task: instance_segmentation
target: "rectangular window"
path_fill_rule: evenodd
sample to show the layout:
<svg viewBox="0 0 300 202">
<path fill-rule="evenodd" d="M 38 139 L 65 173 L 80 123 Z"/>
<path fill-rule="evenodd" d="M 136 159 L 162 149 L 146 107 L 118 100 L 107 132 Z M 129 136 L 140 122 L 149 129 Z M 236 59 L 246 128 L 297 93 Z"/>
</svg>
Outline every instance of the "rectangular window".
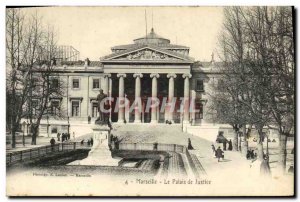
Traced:
<svg viewBox="0 0 300 202">
<path fill-rule="evenodd" d="M 196 80 L 196 90 L 199 91 L 204 91 L 204 85 L 203 80 Z"/>
<path fill-rule="evenodd" d="M 220 79 L 219 78 L 217 85 L 218 90 L 222 92 L 225 90 L 225 85 L 224 80 Z"/>
<path fill-rule="evenodd" d="M 59 80 L 57 78 L 53 78 L 52 81 L 52 87 L 54 88 L 58 88 L 59 86 Z"/>
<path fill-rule="evenodd" d="M 72 101 L 72 117 L 78 117 L 79 115 L 79 103 L 80 105 L 79 101 Z"/>
<path fill-rule="evenodd" d="M 57 133 L 58 132 L 57 127 L 52 127 L 51 129 L 51 133 Z"/>
<path fill-rule="evenodd" d="M 58 115 L 59 113 L 59 109 L 60 111 L 59 107 L 60 108 L 59 106 L 60 104 L 58 100 L 52 100 L 51 103 L 51 111 L 52 115 Z"/>
<path fill-rule="evenodd" d="M 79 87 L 79 79 L 73 79 L 72 86 L 74 89 L 78 89 Z"/>
<path fill-rule="evenodd" d="M 100 85 L 99 86 L 99 82 L 100 84 L 99 79 L 93 79 L 93 89 L 99 89 Z"/>
<path fill-rule="evenodd" d="M 199 102 L 197 103 L 195 103 L 195 108 L 196 110 L 195 117 L 196 121 L 198 119 L 203 119 L 203 104 Z"/>
<path fill-rule="evenodd" d="M 97 103 L 93 103 L 92 106 L 92 117 L 97 117 L 98 115 L 98 104 Z"/>
</svg>

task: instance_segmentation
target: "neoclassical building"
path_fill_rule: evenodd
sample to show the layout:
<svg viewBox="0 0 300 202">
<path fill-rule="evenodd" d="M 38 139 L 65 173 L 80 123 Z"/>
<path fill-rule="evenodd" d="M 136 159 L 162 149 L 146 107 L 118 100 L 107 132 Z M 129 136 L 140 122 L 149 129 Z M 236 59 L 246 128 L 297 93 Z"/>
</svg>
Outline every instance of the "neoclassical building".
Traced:
<svg viewBox="0 0 300 202">
<path fill-rule="evenodd" d="M 40 129 L 40 135 L 46 135 L 69 131 L 73 124 L 87 124 L 90 116 L 92 123 L 98 115 L 96 98 L 101 88 L 105 93 L 114 100 L 111 103 L 112 108 L 111 117 L 111 121 L 122 124 L 139 123 L 150 123 L 155 124 L 164 123 L 167 121 L 174 123 L 181 123 L 193 126 L 209 123 L 209 119 L 205 112 L 205 107 L 209 100 L 208 93 L 210 84 L 215 82 L 218 76 L 218 72 L 214 70 L 214 64 L 213 57 L 211 62 L 197 62 L 189 56 L 189 47 L 181 45 L 173 44 L 167 39 L 156 34 L 152 28 L 150 33 L 143 37 L 133 40 L 133 44 L 115 46 L 111 48 L 112 53 L 101 58 L 100 61 L 77 61 L 56 63 L 56 71 L 57 75 L 53 77 L 54 83 L 63 82 L 66 89 L 63 97 L 51 98 L 49 108 L 53 115 L 43 119 Z M 159 105 L 146 111 L 147 103 L 149 97 L 159 100 Z M 137 98 L 139 99 L 143 110 L 130 110 L 130 106 Z M 173 111 L 166 108 L 162 109 L 162 104 L 174 101 L 175 110 Z M 123 101 L 119 98 L 126 98 L 130 104 L 115 110 L 117 104 Z M 57 111 L 63 112 L 64 117 L 59 117 L 55 116 Z M 183 102 L 179 98 L 184 98 Z M 179 107 L 183 107 L 181 111 Z"/>
</svg>

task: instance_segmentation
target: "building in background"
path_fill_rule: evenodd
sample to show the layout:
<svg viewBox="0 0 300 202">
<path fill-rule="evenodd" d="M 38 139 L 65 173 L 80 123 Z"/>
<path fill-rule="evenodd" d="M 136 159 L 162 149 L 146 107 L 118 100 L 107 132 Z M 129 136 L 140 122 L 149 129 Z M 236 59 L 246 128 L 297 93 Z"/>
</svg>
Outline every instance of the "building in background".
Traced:
<svg viewBox="0 0 300 202">
<path fill-rule="evenodd" d="M 182 123 L 188 126 L 198 126 L 211 124 L 209 116 L 206 112 L 206 106 L 209 101 L 208 93 L 210 90 L 210 85 L 215 85 L 219 74 L 214 67 L 216 64 L 213 59 L 209 62 L 197 62 L 189 56 L 189 47 L 184 46 L 171 43 L 169 39 L 164 38 L 156 34 L 152 28 L 150 33 L 143 37 L 134 40 L 132 44 L 115 46 L 111 48 L 112 54 L 102 57 L 99 61 L 90 61 L 88 58 L 84 61 L 75 60 L 79 58 L 79 51 L 70 46 L 60 47 L 58 56 L 54 63 L 57 75 L 53 77 L 52 85 L 57 85 L 62 83 L 65 88 L 64 96 L 60 97 L 51 98 L 49 104 L 49 114 L 42 120 L 39 131 L 39 135 L 50 136 L 59 132 L 78 132 L 79 128 L 83 130 L 90 128 L 87 124 L 90 116 L 92 124 L 98 115 L 96 97 L 100 89 L 113 98 L 112 109 L 114 109 L 118 97 L 126 97 L 129 101 L 130 106 L 134 101 L 136 96 L 141 97 L 143 110 L 140 114 L 134 110 L 129 113 L 129 106 L 124 109 L 111 113 L 111 121 L 119 123 L 164 123 L 167 121 L 177 124 Z M 161 106 L 148 112 L 144 112 L 148 97 L 157 97 L 162 102 L 164 97 L 168 98 L 168 101 L 177 98 L 174 112 L 172 114 L 167 108 L 161 112 Z M 189 107 L 184 107 L 183 113 L 179 112 L 181 97 L 187 98 Z M 192 107 L 194 112 L 189 112 Z M 34 103 L 39 100 L 33 100 Z M 59 113 L 61 116 L 55 116 Z"/>
</svg>

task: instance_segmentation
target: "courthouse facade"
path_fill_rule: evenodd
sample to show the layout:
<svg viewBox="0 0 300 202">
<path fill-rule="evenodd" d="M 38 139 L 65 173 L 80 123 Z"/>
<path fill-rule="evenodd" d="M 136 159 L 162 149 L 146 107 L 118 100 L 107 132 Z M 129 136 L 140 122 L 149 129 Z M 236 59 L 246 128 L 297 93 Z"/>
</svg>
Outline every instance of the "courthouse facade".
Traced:
<svg viewBox="0 0 300 202">
<path fill-rule="evenodd" d="M 111 115 L 111 121 L 122 124 L 125 123 L 166 123 L 166 121 L 174 123 L 181 123 L 191 125 L 198 125 L 205 124 L 210 122 L 209 117 L 206 113 L 206 106 L 209 101 L 209 86 L 215 82 L 218 74 L 214 69 L 215 64 L 212 56 L 212 61 L 208 62 L 197 62 L 189 56 L 189 47 L 173 44 L 169 40 L 158 35 L 151 28 L 151 32 L 145 36 L 134 40 L 132 44 L 115 46 L 111 48 L 112 54 L 103 57 L 98 61 L 89 61 L 87 58 L 85 61 L 58 63 L 56 65 L 57 75 L 52 78 L 65 84 L 65 91 L 64 96 L 60 97 L 51 98 L 49 108 L 52 115 L 44 118 L 40 127 L 40 134 L 48 134 L 60 132 L 67 132 L 71 124 L 78 123 L 87 124 L 89 119 L 92 124 L 98 115 L 96 98 L 101 88 L 105 94 L 114 99 L 111 103 L 112 110 Z M 160 103 L 157 107 L 153 107 L 147 112 L 146 105 L 149 97 L 156 98 Z M 114 110 L 120 98 L 126 98 L 130 103 L 124 107 L 118 110 Z M 137 98 L 140 99 L 142 110 L 133 110 L 128 109 Z M 162 104 L 174 101 L 175 110 L 162 109 Z M 59 110 L 65 116 L 61 117 L 55 116 Z M 183 110 L 179 110 L 182 104 L 184 104 Z M 178 98 L 184 98 L 184 102 Z"/>
</svg>

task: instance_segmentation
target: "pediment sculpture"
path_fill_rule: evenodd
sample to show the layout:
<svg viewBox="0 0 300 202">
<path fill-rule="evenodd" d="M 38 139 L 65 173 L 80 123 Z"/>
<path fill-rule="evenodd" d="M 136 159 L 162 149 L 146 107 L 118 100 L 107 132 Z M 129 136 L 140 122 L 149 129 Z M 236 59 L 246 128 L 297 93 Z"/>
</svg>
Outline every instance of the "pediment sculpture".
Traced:
<svg viewBox="0 0 300 202">
<path fill-rule="evenodd" d="M 114 58 L 114 60 L 181 60 L 181 59 L 174 57 L 171 56 L 163 53 L 154 51 L 153 50 L 145 49 L 147 50 L 142 50 L 125 55 L 121 56 L 117 58 Z"/>
</svg>

